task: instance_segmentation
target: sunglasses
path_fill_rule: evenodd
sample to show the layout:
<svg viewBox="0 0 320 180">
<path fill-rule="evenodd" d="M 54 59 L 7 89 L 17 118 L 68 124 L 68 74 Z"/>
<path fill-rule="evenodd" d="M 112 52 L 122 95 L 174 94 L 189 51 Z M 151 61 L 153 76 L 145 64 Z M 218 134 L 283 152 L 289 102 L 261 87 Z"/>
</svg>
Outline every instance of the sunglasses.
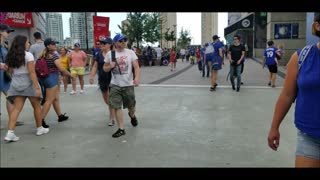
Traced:
<svg viewBox="0 0 320 180">
<path fill-rule="evenodd" d="M 103 45 L 110 44 L 112 43 L 105 42 L 100 43 Z"/>
<path fill-rule="evenodd" d="M 126 42 L 126 40 L 119 40 L 118 42 L 123 43 L 121 42 Z"/>
</svg>

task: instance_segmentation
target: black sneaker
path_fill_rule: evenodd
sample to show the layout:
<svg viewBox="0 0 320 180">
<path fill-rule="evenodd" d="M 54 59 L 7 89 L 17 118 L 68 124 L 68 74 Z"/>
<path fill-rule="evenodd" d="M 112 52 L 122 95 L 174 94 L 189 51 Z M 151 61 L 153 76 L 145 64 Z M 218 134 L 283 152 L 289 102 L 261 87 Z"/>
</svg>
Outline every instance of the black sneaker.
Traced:
<svg viewBox="0 0 320 180">
<path fill-rule="evenodd" d="M 42 127 L 47 128 L 49 128 L 49 124 L 48 126 L 44 120 L 42 120 Z"/>
<path fill-rule="evenodd" d="M 132 117 L 131 118 L 129 111 L 128 114 L 131 119 L 131 123 L 134 127 L 138 125 L 138 122 L 136 116 Z"/>
<path fill-rule="evenodd" d="M 239 92 L 240 91 L 240 87 L 237 87 L 237 90 L 235 91 Z"/>
<path fill-rule="evenodd" d="M 271 86 L 271 81 L 269 81 L 268 86 Z"/>
<path fill-rule="evenodd" d="M 68 120 L 69 117 L 64 115 L 67 113 L 65 113 L 58 116 L 58 122 L 60 122 Z"/>
<path fill-rule="evenodd" d="M 232 89 L 235 90 L 235 85 L 232 85 Z"/>
<path fill-rule="evenodd" d="M 214 87 L 215 89 L 218 85 L 216 82 L 214 85 Z"/>
<path fill-rule="evenodd" d="M 215 87 L 210 87 L 210 91 L 215 91 Z"/>
<path fill-rule="evenodd" d="M 116 138 L 126 134 L 124 129 L 120 129 L 120 128 L 111 136 L 114 138 Z"/>
</svg>

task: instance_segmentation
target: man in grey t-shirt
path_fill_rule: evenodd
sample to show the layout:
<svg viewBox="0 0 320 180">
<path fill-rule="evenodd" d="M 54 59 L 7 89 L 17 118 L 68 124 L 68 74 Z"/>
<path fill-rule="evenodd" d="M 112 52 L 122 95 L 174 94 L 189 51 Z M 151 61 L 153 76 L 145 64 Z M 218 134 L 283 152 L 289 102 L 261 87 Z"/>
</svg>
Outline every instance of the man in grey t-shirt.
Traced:
<svg viewBox="0 0 320 180">
<path fill-rule="evenodd" d="M 45 48 L 44 43 L 44 42 L 41 37 L 41 33 L 40 32 L 36 32 L 33 34 L 35 39 L 35 44 L 31 45 L 31 46 L 29 50 L 29 52 L 33 54 L 35 60 L 37 60 Z"/>
</svg>

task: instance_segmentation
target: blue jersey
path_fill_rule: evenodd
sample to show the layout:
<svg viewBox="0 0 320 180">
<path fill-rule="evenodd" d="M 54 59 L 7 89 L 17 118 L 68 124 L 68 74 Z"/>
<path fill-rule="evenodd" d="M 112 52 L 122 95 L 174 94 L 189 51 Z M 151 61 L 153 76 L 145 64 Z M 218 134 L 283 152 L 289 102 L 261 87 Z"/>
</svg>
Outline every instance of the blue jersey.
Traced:
<svg viewBox="0 0 320 180">
<path fill-rule="evenodd" d="M 0 92 L 4 91 L 4 92 L 8 91 L 8 90 L 10 86 L 10 82 L 6 82 L 4 79 L 4 70 L 0 70 Z M 4 63 L 5 62 L 5 58 L 8 52 L 6 48 L 5 47 L 1 47 L 0 50 L 1 51 L 0 54 L 0 63 Z"/>
<path fill-rule="evenodd" d="M 302 65 L 299 71 L 299 74 L 297 80 L 297 85 L 298 89 L 296 101 L 295 112 L 295 126 L 301 131 L 311 136 L 315 137 L 320 138 L 320 78 L 320 51 L 315 44 L 313 46 Z M 300 51 L 297 52 L 299 55 Z"/>
<path fill-rule="evenodd" d="M 273 47 L 271 47 L 267 48 L 264 52 L 264 56 L 266 57 L 266 63 L 264 64 L 269 65 L 276 65 L 276 60 L 275 62 L 277 48 Z"/>
<path fill-rule="evenodd" d="M 219 41 L 213 44 L 214 49 L 213 56 L 219 56 L 219 49 L 223 49 L 224 46 L 223 46 L 222 42 Z"/>
</svg>

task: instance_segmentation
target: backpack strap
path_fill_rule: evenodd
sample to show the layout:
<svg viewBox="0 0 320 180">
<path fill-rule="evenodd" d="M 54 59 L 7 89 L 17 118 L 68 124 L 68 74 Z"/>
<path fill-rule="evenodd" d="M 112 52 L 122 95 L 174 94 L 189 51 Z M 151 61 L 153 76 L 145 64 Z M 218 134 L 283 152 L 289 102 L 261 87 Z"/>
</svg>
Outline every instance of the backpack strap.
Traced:
<svg viewBox="0 0 320 180">
<path fill-rule="evenodd" d="M 309 53 L 312 48 L 313 45 L 309 45 L 307 46 L 306 46 L 301 50 L 298 61 L 298 69 L 299 71 L 302 65 Z"/>
</svg>

